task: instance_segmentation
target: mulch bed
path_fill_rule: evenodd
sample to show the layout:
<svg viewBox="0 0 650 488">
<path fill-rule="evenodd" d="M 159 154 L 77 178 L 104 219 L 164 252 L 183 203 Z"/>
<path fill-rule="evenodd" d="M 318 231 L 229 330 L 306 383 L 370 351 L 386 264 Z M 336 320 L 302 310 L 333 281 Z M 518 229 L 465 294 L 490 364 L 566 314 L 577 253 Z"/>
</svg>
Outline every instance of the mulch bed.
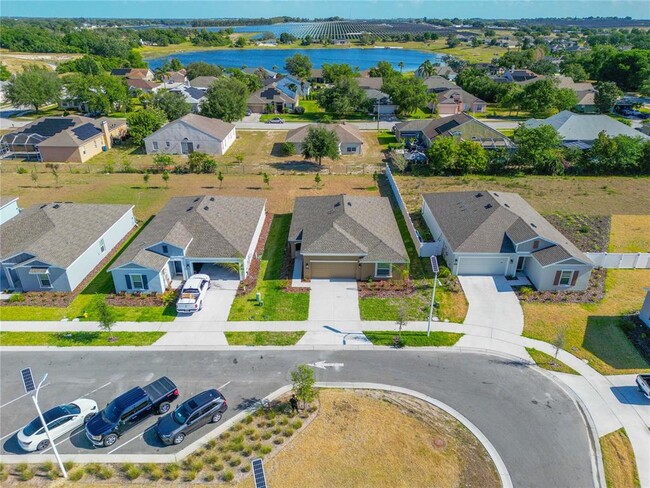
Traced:
<svg viewBox="0 0 650 488">
<path fill-rule="evenodd" d="M 249 266 L 248 273 L 245 279 L 241 281 L 237 290 L 236 296 L 245 296 L 250 290 L 254 289 L 257 283 L 260 267 L 260 259 L 263 253 L 270 229 L 273 215 L 269 213 L 267 213 L 253 257 Z"/>
<path fill-rule="evenodd" d="M 110 305 L 114 306 L 133 307 L 158 307 L 165 306 L 165 301 L 164 296 L 170 295 L 168 303 L 175 303 L 181 290 L 180 289 L 174 290 L 169 290 L 162 294 L 154 292 L 150 293 L 126 293 L 110 294 L 106 296 L 106 302 Z"/>
<path fill-rule="evenodd" d="M 626 317 L 621 325 L 622 330 L 645 360 L 646 362 L 650 364 L 650 328 L 642 322 L 638 315 L 631 315 L 633 316 Z"/>
<path fill-rule="evenodd" d="M 393 298 L 406 297 L 414 295 L 416 291 L 425 286 L 416 284 L 413 280 L 408 279 L 406 280 L 399 280 L 363 281 L 358 281 L 357 284 L 359 298 L 366 298 L 370 297 L 379 298 Z"/>
<path fill-rule="evenodd" d="M 602 268 L 594 268 L 591 275 L 587 289 L 583 291 L 531 291 L 531 287 L 512 286 L 521 302 L 544 302 L 567 303 L 595 303 L 600 301 L 604 298 L 605 292 L 605 280 L 607 270 Z"/>
<path fill-rule="evenodd" d="M 26 300 L 17 302 L 0 301 L 0 306 L 38 306 L 57 307 L 64 308 L 68 307 L 71 303 L 106 266 L 113 257 L 119 252 L 122 247 L 131 237 L 133 233 L 139 231 L 139 226 L 133 228 L 105 257 L 86 277 L 72 292 L 55 292 L 57 291 L 30 292 L 20 293 Z"/>
<path fill-rule="evenodd" d="M 611 224 L 611 216 L 575 215 L 550 214 L 544 217 L 583 252 L 606 252 L 608 248 Z"/>
</svg>

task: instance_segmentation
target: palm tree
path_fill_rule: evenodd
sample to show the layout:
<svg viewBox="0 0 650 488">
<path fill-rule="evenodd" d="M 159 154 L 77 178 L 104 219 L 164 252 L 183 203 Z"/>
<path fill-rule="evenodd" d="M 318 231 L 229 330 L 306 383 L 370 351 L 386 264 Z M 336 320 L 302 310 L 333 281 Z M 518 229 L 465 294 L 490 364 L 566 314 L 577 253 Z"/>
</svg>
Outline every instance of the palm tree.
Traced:
<svg viewBox="0 0 650 488">
<path fill-rule="evenodd" d="M 401 60 L 398 64 L 398 66 L 400 69 L 400 74 L 405 66 L 405 63 L 402 61 Z"/>
<path fill-rule="evenodd" d="M 419 66 L 417 72 L 421 77 L 426 78 L 427 78 L 434 75 L 435 73 L 435 68 L 431 61 L 427 59 Z"/>
</svg>

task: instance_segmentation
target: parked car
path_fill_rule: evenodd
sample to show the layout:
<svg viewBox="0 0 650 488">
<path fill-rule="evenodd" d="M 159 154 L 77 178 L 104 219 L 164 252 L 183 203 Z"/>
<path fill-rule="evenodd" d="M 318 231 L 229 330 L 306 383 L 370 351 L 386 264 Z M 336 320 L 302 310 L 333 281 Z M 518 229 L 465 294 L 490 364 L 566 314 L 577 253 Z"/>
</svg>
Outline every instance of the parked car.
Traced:
<svg viewBox="0 0 650 488">
<path fill-rule="evenodd" d="M 179 313 L 190 313 L 198 311 L 202 309 L 205 296 L 210 286 L 210 276 L 203 274 L 196 274 L 191 276 L 185 283 L 181 291 L 181 293 L 176 305 L 176 311 Z"/>
<path fill-rule="evenodd" d="M 71 403 L 57 406 L 43 413 L 43 417 L 53 440 L 58 438 L 82 426 L 96 415 L 98 408 L 96 402 L 90 399 L 78 399 Z M 30 452 L 43 450 L 49 447 L 50 443 L 40 418 L 41 417 L 37 417 L 17 433 L 17 438 L 19 446 L 24 450 Z"/>
<path fill-rule="evenodd" d="M 249 108 L 247 108 L 246 112 L 246 116 L 250 116 L 252 114 L 252 110 Z"/>
<path fill-rule="evenodd" d="M 182 443 L 187 435 L 205 425 L 212 422 L 213 423 L 219 422 L 228 407 L 226 399 L 220 392 L 215 389 L 211 389 L 198 394 L 181 404 L 172 412 L 158 419 L 155 429 L 158 436 L 166 445 L 178 444 Z"/>
<path fill-rule="evenodd" d="M 92 418 L 86 425 L 86 435 L 93 445 L 108 447 L 112 445 L 128 430 L 155 413 L 163 414 L 168 412 L 171 407 L 170 403 L 178 397 L 179 392 L 175 384 L 166 376 L 161 378 L 143 387 L 136 387 L 119 396 L 112 401 L 97 415 Z"/>
<path fill-rule="evenodd" d="M 650 374 L 641 374 L 636 376 L 636 381 L 639 391 L 641 391 L 646 398 L 650 399 Z"/>
<path fill-rule="evenodd" d="M 284 119 L 283 119 L 279 117 L 275 117 L 266 121 L 267 124 L 284 124 Z"/>
</svg>

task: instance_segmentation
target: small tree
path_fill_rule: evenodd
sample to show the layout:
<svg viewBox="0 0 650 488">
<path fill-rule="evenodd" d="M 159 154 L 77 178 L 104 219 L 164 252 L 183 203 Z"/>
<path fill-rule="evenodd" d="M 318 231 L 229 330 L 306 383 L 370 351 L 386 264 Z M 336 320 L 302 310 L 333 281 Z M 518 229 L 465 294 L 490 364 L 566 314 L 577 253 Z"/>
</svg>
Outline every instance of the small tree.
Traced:
<svg viewBox="0 0 650 488">
<path fill-rule="evenodd" d="M 406 306 L 402 303 L 399 307 L 397 311 L 397 315 L 396 324 L 398 327 L 398 335 L 393 338 L 393 343 L 394 347 L 399 348 L 403 347 L 404 345 L 401 335 L 403 328 L 405 328 L 407 324 L 408 311 Z"/>
<path fill-rule="evenodd" d="M 270 188 L 270 178 L 269 176 L 266 172 L 262 174 L 263 181 L 267 188 Z"/>
<path fill-rule="evenodd" d="M 316 187 L 317 189 L 321 187 L 320 186 L 322 180 L 319 172 L 315 176 L 314 180 L 316 184 Z"/>
<path fill-rule="evenodd" d="M 244 160 L 244 154 L 240 153 L 239 153 L 235 155 L 235 161 L 239 164 L 243 164 Z"/>
<path fill-rule="evenodd" d="M 145 185 L 148 187 L 149 179 L 150 181 L 150 176 L 149 172 L 145 172 L 143 175 L 143 180 Z"/>
<path fill-rule="evenodd" d="M 172 156 L 168 154 L 156 154 L 153 158 L 153 164 L 156 172 L 161 172 L 165 171 L 167 167 L 174 165 L 174 160 Z"/>
<path fill-rule="evenodd" d="M 221 189 L 223 183 L 224 177 L 223 173 L 220 171 L 219 170 L 217 177 L 219 181 L 220 187 Z"/>
<path fill-rule="evenodd" d="M 168 182 L 170 178 L 170 174 L 169 171 L 165 170 L 164 170 L 162 174 L 162 178 L 165 183 L 165 188 L 168 188 Z"/>
<path fill-rule="evenodd" d="M 318 127 L 309 127 L 308 132 L 303 143 L 303 156 L 308 159 L 311 158 L 315 159 L 319 166 L 322 164 L 323 156 L 335 160 L 340 158 L 339 149 L 340 141 L 338 135 L 334 131 L 322 126 Z"/>
<path fill-rule="evenodd" d="M 34 184 L 34 185 L 38 186 L 38 174 L 35 169 L 33 170 L 32 170 L 30 175 L 31 179 Z"/>
<path fill-rule="evenodd" d="M 292 389 L 298 400 L 303 401 L 303 409 L 306 404 L 311 402 L 316 398 L 318 393 L 314 386 L 315 382 L 313 370 L 307 364 L 299 364 L 291 373 L 291 378 L 293 385 Z"/>
<path fill-rule="evenodd" d="M 102 330 L 109 333 L 109 341 L 114 342 L 116 339 L 112 332 L 112 328 L 116 321 L 116 315 L 113 307 L 109 306 L 104 298 L 102 298 L 97 300 L 95 307 L 98 319 L 98 327 Z"/>
<path fill-rule="evenodd" d="M 551 343 L 555 348 L 555 358 L 556 360 L 559 353 L 559 350 L 564 348 L 566 343 L 566 335 L 567 329 L 564 325 L 556 334 Z"/>
</svg>

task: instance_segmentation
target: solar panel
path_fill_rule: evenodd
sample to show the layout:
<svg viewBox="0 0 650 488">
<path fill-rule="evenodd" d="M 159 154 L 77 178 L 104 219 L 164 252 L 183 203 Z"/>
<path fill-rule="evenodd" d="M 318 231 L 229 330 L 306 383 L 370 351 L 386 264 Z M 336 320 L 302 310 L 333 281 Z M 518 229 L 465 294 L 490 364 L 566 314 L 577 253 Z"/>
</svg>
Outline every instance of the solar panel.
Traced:
<svg viewBox="0 0 650 488">
<path fill-rule="evenodd" d="M 24 133 L 36 133 L 46 137 L 50 137 L 64 130 L 74 126 L 75 122 L 71 119 L 67 118 L 45 118 L 45 119 L 21 131 Z"/>
<path fill-rule="evenodd" d="M 264 469 L 261 458 L 256 458 L 251 461 L 251 463 L 255 485 L 255 488 L 267 488 L 266 479 Z"/>
<path fill-rule="evenodd" d="M 26 394 L 35 390 L 35 386 L 31 370 L 31 368 L 26 368 L 21 370 L 21 374 Z"/>
<path fill-rule="evenodd" d="M 101 131 L 91 123 L 87 123 L 75 128 L 71 130 L 81 141 L 86 140 L 97 135 Z"/>
<path fill-rule="evenodd" d="M 453 120 L 450 121 L 440 126 L 435 131 L 439 134 L 441 134 L 459 125 L 460 125 L 457 121 Z"/>
</svg>

